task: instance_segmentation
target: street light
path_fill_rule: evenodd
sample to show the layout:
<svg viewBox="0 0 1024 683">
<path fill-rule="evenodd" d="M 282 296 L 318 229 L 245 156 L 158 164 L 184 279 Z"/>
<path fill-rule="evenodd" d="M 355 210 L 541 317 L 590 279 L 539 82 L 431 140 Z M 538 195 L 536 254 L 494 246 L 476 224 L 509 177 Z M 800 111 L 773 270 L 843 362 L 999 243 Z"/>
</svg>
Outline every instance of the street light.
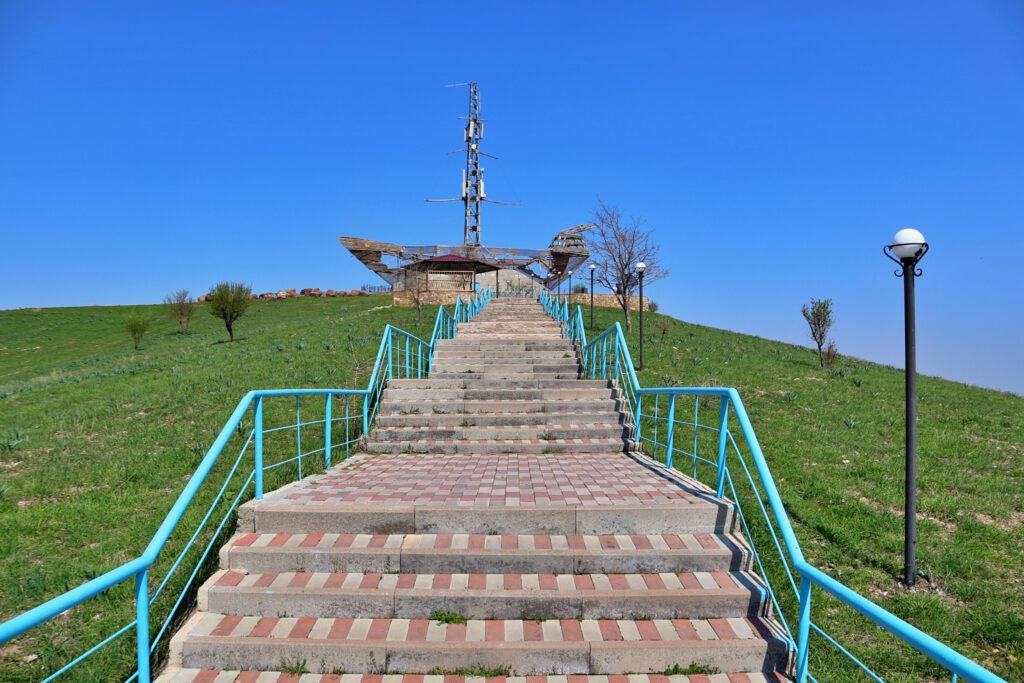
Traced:
<svg viewBox="0 0 1024 683">
<path fill-rule="evenodd" d="M 567 299 L 571 307 L 572 283 L 572 277 L 573 271 L 568 269 L 568 288 Z"/>
<path fill-rule="evenodd" d="M 643 313 L 644 309 L 643 296 L 643 290 L 644 272 L 646 267 L 643 262 L 636 263 L 636 269 L 639 279 L 639 332 L 640 338 L 639 353 L 640 359 L 639 366 L 639 370 L 644 370 L 644 336 Z"/>
<path fill-rule="evenodd" d="M 593 333 L 594 327 L 594 280 L 596 265 L 592 263 L 589 267 L 590 271 L 590 328 Z"/>
<path fill-rule="evenodd" d="M 896 276 L 904 278 L 905 350 L 905 449 L 905 551 L 904 584 L 910 588 L 916 581 L 916 426 L 917 419 L 916 402 L 916 335 L 915 278 L 923 274 L 917 265 L 928 250 L 928 245 L 921 233 L 915 229 L 906 228 L 897 232 L 892 243 L 884 248 L 884 253 L 901 267 L 895 271 Z"/>
</svg>

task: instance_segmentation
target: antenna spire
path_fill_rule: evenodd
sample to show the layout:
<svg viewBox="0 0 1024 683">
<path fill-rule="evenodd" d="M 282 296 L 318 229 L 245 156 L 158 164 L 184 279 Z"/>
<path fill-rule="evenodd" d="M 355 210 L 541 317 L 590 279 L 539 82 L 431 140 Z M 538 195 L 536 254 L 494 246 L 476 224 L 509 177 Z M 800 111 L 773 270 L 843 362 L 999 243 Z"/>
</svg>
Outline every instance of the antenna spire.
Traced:
<svg viewBox="0 0 1024 683">
<path fill-rule="evenodd" d="M 469 82 L 469 112 L 465 129 L 466 152 L 467 156 L 462 186 L 462 199 L 465 207 L 464 240 L 465 246 L 480 246 L 481 216 L 481 205 L 486 196 L 483 175 L 484 170 L 480 165 L 480 153 L 479 144 L 484 136 L 483 121 L 480 117 L 480 104 L 477 82 Z"/>
</svg>

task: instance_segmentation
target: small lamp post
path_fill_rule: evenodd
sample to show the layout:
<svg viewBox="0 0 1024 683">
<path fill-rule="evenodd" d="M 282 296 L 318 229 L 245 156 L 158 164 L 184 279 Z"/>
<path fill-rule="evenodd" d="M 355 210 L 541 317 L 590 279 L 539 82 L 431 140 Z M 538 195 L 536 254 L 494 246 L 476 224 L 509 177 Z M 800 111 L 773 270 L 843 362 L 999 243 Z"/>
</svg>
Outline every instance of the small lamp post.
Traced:
<svg viewBox="0 0 1024 683">
<path fill-rule="evenodd" d="M 923 274 L 917 265 L 928 250 L 928 245 L 920 232 L 910 227 L 897 232 L 892 243 L 884 248 L 884 253 L 901 267 L 895 271 L 896 277 L 902 277 L 904 282 L 905 352 L 905 445 L 906 449 L 905 464 L 905 549 L 904 584 L 910 588 L 916 581 L 916 424 L 917 420 L 916 401 L 916 329 L 915 278 Z"/>
<path fill-rule="evenodd" d="M 640 359 L 639 366 L 639 370 L 644 370 L 644 319 L 643 314 L 644 310 L 643 297 L 643 290 L 644 272 L 646 267 L 643 262 L 636 263 L 636 269 L 639 279 L 639 332 L 640 338 L 639 353 Z"/>
<path fill-rule="evenodd" d="M 572 277 L 573 271 L 569 269 L 567 273 L 568 275 L 568 287 L 567 300 L 571 306 L 572 286 Z"/>
<path fill-rule="evenodd" d="M 593 333 L 594 327 L 594 281 L 596 265 L 592 263 L 589 267 L 590 271 L 590 328 Z"/>
</svg>

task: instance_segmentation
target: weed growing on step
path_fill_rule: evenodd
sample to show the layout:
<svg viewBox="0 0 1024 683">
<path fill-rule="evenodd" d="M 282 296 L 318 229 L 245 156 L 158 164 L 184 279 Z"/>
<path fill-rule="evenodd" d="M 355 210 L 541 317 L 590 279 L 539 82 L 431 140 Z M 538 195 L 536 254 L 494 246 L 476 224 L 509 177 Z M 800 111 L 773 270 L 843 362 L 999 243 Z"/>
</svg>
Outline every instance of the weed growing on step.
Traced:
<svg viewBox="0 0 1024 683">
<path fill-rule="evenodd" d="M 446 675 L 480 678 L 507 677 L 511 675 L 511 667 L 507 665 L 493 667 L 489 667 L 481 664 L 468 668 L 460 668 L 452 670 L 443 669 L 442 667 L 435 667 L 428 672 L 428 675 Z"/>
<path fill-rule="evenodd" d="M 703 674 L 712 675 L 720 673 L 720 669 L 716 667 L 703 665 L 692 662 L 684 668 L 677 663 L 665 670 L 664 675 L 668 676 L 683 675 L 692 675 Z"/>
<path fill-rule="evenodd" d="M 464 624 L 468 621 L 465 617 L 455 612 L 448 610 L 439 609 L 432 612 L 429 617 L 432 620 L 444 624 Z"/>
<path fill-rule="evenodd" d="M 279 669 L 282 673 L 300 675 L 310 673 L 306 665 L 306 659 L 298 660 L 298 659 L 293 662 L 288 660 L 282 660 Z"/>
<path fill-rule="evenodd" d="M 565 453 L 566 449 L 563 447 L 546 446 L 542 451 L 542 454 L 552 454 Z"/>
<path fill-rule="evenodd" d="M 549 432 L 545 432 L 539 435 L 539 439 L 547 441 L 556 440 L 557 436 Z"/>
</svg>

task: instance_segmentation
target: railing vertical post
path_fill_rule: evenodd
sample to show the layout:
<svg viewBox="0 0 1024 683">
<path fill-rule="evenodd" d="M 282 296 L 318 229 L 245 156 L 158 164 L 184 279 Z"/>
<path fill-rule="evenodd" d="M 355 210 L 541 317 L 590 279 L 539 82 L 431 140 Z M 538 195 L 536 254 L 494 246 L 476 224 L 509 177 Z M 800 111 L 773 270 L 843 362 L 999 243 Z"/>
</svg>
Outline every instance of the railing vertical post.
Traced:
<svg viewBox="0 0 1024 683">
<path fill-rule="evenodd" d="M 405 378 L 411 378 L 410 353 L 410 346 L 411 340 L 406 336 L 405 343 Z"/>
<path fill-rule="evenodd" d="M 332 396 L 329 392 L 325 398 L 325 425 L 324 429 L 325 453 L 325 468 L 329 469 L 332 465 Z"/>
<path fill-rule="evenodd" d="M 301 415 L 301 397 L 297 395 L 296 398 L 296 432 L 297 454 L 298 479 L 301 481 L 303 477 L 302 462 L 302 456 L 301 433 L 302 426 Z"/>
<path fill-rule="evenodd" d="M 364 394 L 362 421 L 362 436 L 365 437 L 368 435 L 369 427 L 369 407 L 370 391 L 375 391 L 374 386 Z"/>
<path fill-rule="evenodd" d="M 254 431 L 254 468 L 255 498 L 258 500 L 263 498 L 263 396 L 257 396 L 255 406 Z"/>
<path fill-rule="evenodd" d="M 641 450 L 641 416 L 642 394 L 635 394 L 635 429 L 635 442 L 637 450 Z M 624 389 L 623 392 L 625 394 Z"/>
<path fill-rule="evenodd" d="M 346 393 L 345 398 L 345 458 L 348 459 L 350 452 L 350 407 L 349 403 L 350 399 L 350 395 Z"/>
<path fill-rule="evenodd" d="M 694 431 L 693 440 L 693 478 L 697 479 L 698 450 L 699 432 L 699 415 L 700 397 L 695 397 L 694 401 L 695 405 L 694 409 L 693 426 Z"/>
<path fill-rule="evenodd" d="M 723 396 L 721 400 L 719 424 L 718 457 L 718 466 L 716 488 L 716 496 L 720 498 L 724 497 L 725 493 L 726 466 L 728 414 L 729 403 L 727 397 Z"/>
<path fill-rule="evenodd" d="M 668 423 L 666 433 L 666 467 L 671 468 L 673 463 L 674 431 L 674 417 L 675 413 L 676 393 L 669 394 L 667 413 Z"/>
<path fill-rule="evenodd" d="M 809 641 L 811 614 L 811 600 L 812 582 L 805 577 L 801 577 L 798 632 L 797 641 L 797 683 L 806 683 L 808 676 L 809 650 Z"/>
<path fill-rule="evenodd" d="M 602 358 L 602 379 L 607 379 L 607 335 L 602 338 L 602 348 L 601 352 Z"/>
<path fill-rule="evenodd" d="M 150 662 L 149 613 L 148 571 L 142 571 L 135 575 L 136 624 L 138 683 L 151 683 Z"/>
</svg>

